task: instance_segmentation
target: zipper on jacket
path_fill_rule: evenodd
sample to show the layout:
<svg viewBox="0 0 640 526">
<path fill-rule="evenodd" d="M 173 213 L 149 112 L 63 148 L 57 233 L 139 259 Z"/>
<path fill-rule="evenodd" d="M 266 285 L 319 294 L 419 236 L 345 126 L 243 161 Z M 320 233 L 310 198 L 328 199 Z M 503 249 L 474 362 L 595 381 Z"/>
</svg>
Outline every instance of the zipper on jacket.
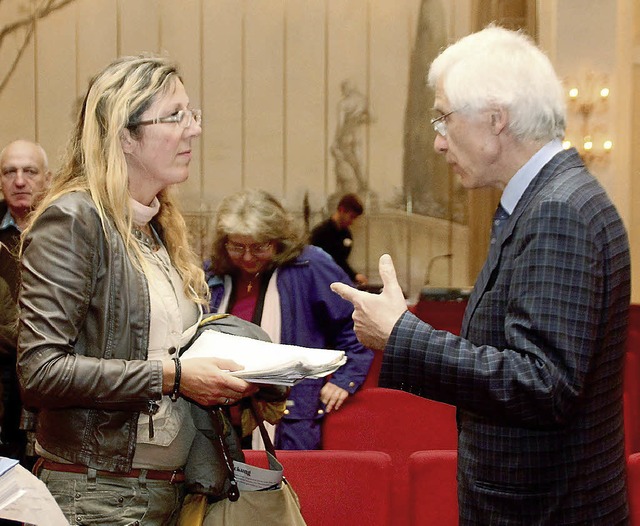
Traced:
<svg viewBox="0 0 640 526">
<path fill-rule="evenodd" d="M 150 400 L 148 403 L 149 426 L 149 439 L 153 439 L 154 437 L 153 415 L 157 413 L 159 409 L 159 405 L 156 401 Z"/>
</svg>

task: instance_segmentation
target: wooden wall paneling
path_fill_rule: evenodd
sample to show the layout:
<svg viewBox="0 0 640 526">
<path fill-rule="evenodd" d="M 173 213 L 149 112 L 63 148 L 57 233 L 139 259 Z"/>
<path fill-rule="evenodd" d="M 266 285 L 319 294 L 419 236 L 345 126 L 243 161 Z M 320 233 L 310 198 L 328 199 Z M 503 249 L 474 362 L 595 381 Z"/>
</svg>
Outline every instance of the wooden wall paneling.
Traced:
<svg viewBox="0 0 640 526">
<path fill-rule="evenodd" d="M 376 214 L 363 216 L 353 225 L 354 249 L 350 258 L 350 262 L 354 268 L 365 273 L 369 278 L 371 284 L 381 283 L 378 271 L 378 259 L 384 253 L 388 253 L 392 256 L 400 284 L 410 300 L 416 301 L 428 277 L 431 286 L 468 287 L 473 281 L 468 280 L 469 241 L 469 227 L 465 225 L 455 224 L 450 228 L 447 220 L 414 214 L 407 214 L 400 211 L 387 210 Z M 368 261 L 362 250 L 356 250 L 356 245 L 362 248 L 362 236 L 369 237 L 367 242 L 369 246 Z M 427 277 L 427 270 L 433 257 L 452 253 L 452 258 L 439 258 L 433 261 L 430 274 Z M 453 250 L 449 248 L 449 239 L 451 235 Z"/>
<path fill-rule="evenodd" d="M 410 280 L 408 271 L 409 267 L 406 260 L 409 253 L 409 244 L 411 240 L 409 233 L 409 223 L 406 214 L 396 211 L 390 211 L 379 214 L 366 215 L 360 219 L 360 222 L 354 230 L 354 239 L 358 238 L 366 232 L 369 252 L 373 256 L 369 258 L 369 263 L 364 270 L 360 260 L 353 258 L 354 267 L 364 271 L 372 284 L 381 284 L 378 268 L 379 257 L 385 253 L 390 254 L 393 260 L 398 280 L 403 290 L 408 293 Z"/>
<path fill-rule="evenodd" d="M 161 39 L 160 0 L 114 0 L 114 8 L 117 12 L 118 36 L 118 55 L 137 55 L 141 53 L 156 53 L 160 51 L 161 45 Z"/>
<path fill-rule="evenodd" d="M 474 189 L 468 192 L 469 212 L 469 240 L 468 283 L 474 283 L 475 282 L 488 253 L 492 218 L 500 199 L 501 191 L 493 188 L 483 188 L 481 189 Z"/>
<path fill-rule="evenodd" d="M 633 5 L 633 11 L 631 15 L 634 21 L 633 24 L 634 32 L 633 30 L 634 36 L 633 40 L 636 47 L 640 45 L 640 5 L 634 1 L 632 5 Z"/>
<path fill-rule="evenodd" d="M 72 129 L 76 91 L 76 4 L 72 3 L 42 19 L 37 23 L 35 47 L 36 55 L 36 117 L 38 121 L 38 139 L 47 152 L 52 166 L 57 166 L 59 159 L 63 152 Z"/>
<path fill-rule="evenodd" d="M 341 83 L 345 80 L 350 80 L 361 93 L 370 97 L 369 6 L 369 0 L 328 0 L 328 46 L 327 83 L 329 147 L 334 139 L 338 118 L 338 105 L 341 98 Z M 361 150 L 362 172 L 367 179 L 369 160 L 369 130 L 365 128 L 362 134 Z M 327 188 L 329 196 L 336 191 L 336 179 L 333 160 L 329 151 L 326 152 L 330 167 Z"/>
<path fill-rule="evenodd" d="M 284 187 L 290 207 L 297 210 L 302 209 L 305 192 L 309 193 L 309 202 L 312 210 L 320 210 L 326 203 L 326 177 L 331 168 L 325 155 L 328 145 L 329 136 L 327 127 L 326 74 L 326 1 L 312 0 L 288 0 L 286 4 L 285 21 L 285 61 L 286 73 L 284 89 L 285 110 L 284 175 Z"/>
<path fill-rule="evenodd" d="M 90 79 L 118 56 L 117 11 L 114 7 L 114 0 L 78 0 L 76 10 L 76 95 L 77 99 L 82 98 L 86 92 Z"/>
<path fill-rule="evenodd" d="M 636 203 L 631 208 L 631 215 L 628 227 L 631 244 L 632 276 L 632 300 L 635 304 L 640 302 L 640 273 L 637 268 L 640 268 L 640 245 L 637 241 L 640 237 L 640 209 L 637 205 L 637 196 L 635 199 Z M 632 69 L 632 83 L 635 88 L 633 92 L 634 94 L 631 104 L 632 132 L 631 143 L 636 145 L 640 144 L 640 42 L 636 47 L 636 60 Z M 640 147 L 632 148 L 631 159 L 631 186 L 630 191 L 632 196 L 636 196 L 640 195 Z M 640 23 L 640 16 L 638 20 Z"/>
<path fill-rule="evenodd" d="M 202 103 L 201 16 L 202 0 L 184 0 L 177 2 L 170 0 L 163 0 L 160 6 L 161 36 L 161 52 L 166 54 L 178 64 L 179 68 L 192 108 L 200 108 Z M 202 204 L 202 163 L 201 138 L 192 140 L 192 157 L 189 177 L 187 181 L 177 186 L 183 210 L 191 213 L 200 211 Z"/>
<path fill-rule="evenodd" d="M 0 149 L 13 140 L 20 138 L 32 140 L 40 140 L 36 125 L 35 90 L 35 49 L 34 40 L 32 37 L 4 88 L 0 93 L 0 113 L 2 120 L 0 127 Z M 27 30 L 21 30 L 6 38 L 0 48 L 0 82 L 4 80 L 15 60 L 25 36 Z M 7 2 L 0 2 L 0 28 L 21 19 L 25 14 L 20 2 L 14 0 Z"/>
<path fill-rule="evenodd" d="M 245 124 L 244 159 L 245 172 L 244 177 L 245 187 L 261 188 L 280 198 L 284 198 L 284 99 L 284 1 L 266 0 L 243 0 L 245 8 L 244 15 L 245 66 L 244 91 Z"/>
<path fill-rule="evenodd" d="M 468 287 L 474 282 L 469 280 L 469 255 L 471 244 L 469 236 L 469 226 L 456 223 L 451 225 L 451 238 L 450 251 L 453 255 L 451 260 L 452 272 L 450 286 L 459 287 Z"/>
<path fill-rule="evenodd" d="M 400 1 L 391 3 L 385 0 L 371 0 L 371 91 L 371 106 L 374 120 L 369 128 L 370 148 L 369 184 L 372 190 L 377 193 L 382 205 L 390 200 L 396 194 L 402 194 L 403 177 L 404 125 L 404 117 L 407 98 L 409 71 L 409 60 L 411 49 L 408 31 L 409 12 L 405 2 Z"/>
<path fill-rule="evenodd" d="M 243 2 L 236 0 L 205 1 L 203 8 L 203 56 L 202 60 L 203 120 L 202 150 L 203 168 L 203 205 L 206 210 L 213 212 L 223 196 L 233 193 L 243 188 L 243 85 L 244 70 L 243 61 Z"/>
</svg>

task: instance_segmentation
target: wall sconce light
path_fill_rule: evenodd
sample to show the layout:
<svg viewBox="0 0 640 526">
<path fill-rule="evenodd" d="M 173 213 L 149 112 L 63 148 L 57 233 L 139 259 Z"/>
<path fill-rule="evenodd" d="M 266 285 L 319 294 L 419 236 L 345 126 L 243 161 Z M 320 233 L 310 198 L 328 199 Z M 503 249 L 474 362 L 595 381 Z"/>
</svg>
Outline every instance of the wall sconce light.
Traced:
<svg viewBox="0 0 640 526">
<path fill-rule="evenodd" d="M 597 161 L 606 160 L 613 147 L 613 142 L 608 133 L 606 122 L 607 104 L 610 93 L 606 75 L 588 72 L 578 81 L 568 81 L 568 121 L 567 132 L 563 145 L 566 150 L 574 144 L 587 164 Z"/>
</svg>

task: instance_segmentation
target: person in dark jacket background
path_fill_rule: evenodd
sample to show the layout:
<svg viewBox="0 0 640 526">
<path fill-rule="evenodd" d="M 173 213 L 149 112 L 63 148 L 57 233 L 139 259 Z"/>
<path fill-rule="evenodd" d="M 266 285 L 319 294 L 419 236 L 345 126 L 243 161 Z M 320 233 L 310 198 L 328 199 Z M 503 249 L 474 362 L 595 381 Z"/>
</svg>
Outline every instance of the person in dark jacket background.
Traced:
<svg viewBox="0 0 640 526">
<path fill-rule="evenodd" d="M 347 274 L 352 281 L 358 285 L 367 285 L 368 281 L 366 275 L 355 271 L 348 262 L 353 244 L 353 238 L 350 227 L 357 218 L 363 214 L 364 208 L 360 199 L 356 194 L 351 193 L 342 196 L 333 214 L 328 218 L 314 227 L 310 235 L 310 244 L 320 247 L 331 256 L 335 261 Z"/>
<path fill-rule="evenodd" d="M 0 203 L 0 282 L 2 293 L 1 317 L 2 328 L 0 342 L 0 455 L 17 459 L 29 470 L 34 462 L 32 431 L 33 427 L 33 412 L 24 412 L 30 417 L 23 420 L 31 423 L 28 430 L 21 428 L 21 415 L 23 411 L 16 372 L 17 320 L 17 305 L 19 285 L 19 261 L 18 256 L 20 235 L 27 223 L 30 214 L 50 184 L 51 177 L 46 151 L 38 144 L 27 140 L 19 139 L 7 144 L 0 153 L 0 185 L 4 199 Z"/>
</svg>

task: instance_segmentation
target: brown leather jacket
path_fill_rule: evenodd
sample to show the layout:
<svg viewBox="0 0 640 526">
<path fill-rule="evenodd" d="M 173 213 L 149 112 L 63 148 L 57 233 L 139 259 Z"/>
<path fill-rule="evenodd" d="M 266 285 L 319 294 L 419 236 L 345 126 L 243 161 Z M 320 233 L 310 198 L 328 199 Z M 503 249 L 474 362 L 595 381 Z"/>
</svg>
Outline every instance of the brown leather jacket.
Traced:
<svg viewBox="0 0 640 526">
<path fill-rule="evenodd" d="M 39 411 L 37 439 L 46 450 L 70 461 L 103 470 L 126 471 L 130 470 L 136 442 L 137 422 L 140 412 L 148 412 L 162 396 L 162 366 L 160 361 L 146 361 L 149 331 L 149 295 L 146 279 L 126 257 L 123 239 L 110 223 L 102 225 L 95 206 L 86 192 L 75 192 L 62 196 L 46 209 L 29 233 L 23 257 L 22 286 L 20 297 L 21 315 L 17 367 L 25 406 L 35 408 Z"/>
</svg>

